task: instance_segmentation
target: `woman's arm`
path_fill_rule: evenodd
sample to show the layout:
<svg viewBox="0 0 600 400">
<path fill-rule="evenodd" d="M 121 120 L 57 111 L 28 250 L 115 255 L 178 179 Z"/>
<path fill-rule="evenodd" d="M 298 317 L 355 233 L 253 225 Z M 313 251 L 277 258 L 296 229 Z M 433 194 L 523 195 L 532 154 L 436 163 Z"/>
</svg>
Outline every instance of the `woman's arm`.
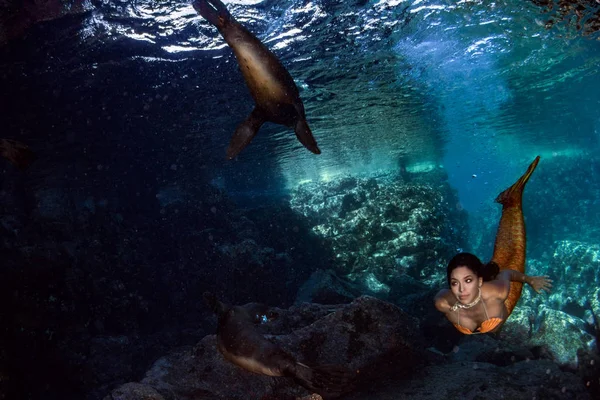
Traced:
<svg viewBox="0 0 600 400">
<path fill-rule="evenodd" d="M 437 294 L 434 299 L 435 305 L 438 310 L 443 313 L 448 313 L 453 305 L 456 301 L 456 299 L 452 293 L 449 289 L 441 289 Z"/>
<path fill-rule="evenodd" d="M 532 287 L 537 293 L 541 293 L 542 290 L 549 292 L 552 287 L 552 280 L 547 276 L 528 276 L 520 272 L 514 270 L 506 269 L 498 273 L 497 279 L 512 282 L 517 282 L 526 283 Z"/>
</svg>

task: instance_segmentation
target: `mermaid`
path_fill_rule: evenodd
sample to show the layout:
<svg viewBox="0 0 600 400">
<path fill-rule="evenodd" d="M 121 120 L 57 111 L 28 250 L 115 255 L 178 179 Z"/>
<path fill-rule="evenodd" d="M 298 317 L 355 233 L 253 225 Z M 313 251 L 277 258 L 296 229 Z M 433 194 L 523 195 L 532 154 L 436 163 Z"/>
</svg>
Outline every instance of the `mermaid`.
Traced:
<svg viewBox="0 0 600 400">
<path fill-rule="evenodd" d="M 521 295 L 523 284 L 527 283 L 538 293 L 545 291 L 549 292 L 552 286 L 552 280 L 547 276 L 529 276 L 525 274 L 526 237 L 522 206 L 522 195 L 525 186 L 541 157 L 537 156 L 523 176 L 496 198 L 496 202 L 502 204 L 502 214 L 497 233 L 492 260 L 484 265 L 477 256 L 469 253 L 458 253 L 447 265 L 447 281 L 450 288 L 441 290 L 435 297 L 436 308 L 445 315 L 462 334 L 472 334 L 496 332 L 509 317 Z"/>
</svg>

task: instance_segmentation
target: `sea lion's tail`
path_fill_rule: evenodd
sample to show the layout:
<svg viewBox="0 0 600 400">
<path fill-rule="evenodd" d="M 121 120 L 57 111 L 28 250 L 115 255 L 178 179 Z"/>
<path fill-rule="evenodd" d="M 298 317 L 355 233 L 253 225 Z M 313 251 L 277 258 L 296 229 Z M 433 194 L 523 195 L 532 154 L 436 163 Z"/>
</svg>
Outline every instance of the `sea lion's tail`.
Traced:
<svg viewBox="0 0 600 400">
<path fill-rule="evenodd" d="M 223 26 L 225 21 L 230 20 L 231 16 L 225 5 L 221 1 L 217 0 L 195 0 L 192 4 L 195 10 L 210 23 L 219 28 Z"/>
<path fill-rule="evenodd" d="M 17 167 L 22 170 L 26 169 L 36 158 L 34 153 L 30 149 L 27 145 L 17 141 L 8 139 L 0 139 L 0 155 L 8 160 L 12 163 Z"/>
<path fill-rule="evenodd" d="M 323 365 L 314 367 L 310 367 L 301 363 L 296 363 L 293 376 L 297 383 L 309 390 L 320 395 L 324 398 L 328 398 L 337 397 L 352 390 L 353 381 L 357 373 L 345 367 L 338 365 Z"/>
<path fill-rule="evenodd" d="M 506 207 L 515 206 L 521 206 L 521 202 L 523 190 L 531 175 L 537 166 L 541 157 L 538 155 L 530 165 L 525 173 L 510 187 L 498 195 L 495 201 L 501 204 Z"/>
</svg>

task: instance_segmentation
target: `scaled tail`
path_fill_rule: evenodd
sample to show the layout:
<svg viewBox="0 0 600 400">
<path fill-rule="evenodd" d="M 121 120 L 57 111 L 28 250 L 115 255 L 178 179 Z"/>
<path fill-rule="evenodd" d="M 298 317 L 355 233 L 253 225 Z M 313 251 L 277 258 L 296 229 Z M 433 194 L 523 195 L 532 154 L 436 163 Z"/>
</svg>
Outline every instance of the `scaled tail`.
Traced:
<svg viewBox="0 0 600 400">
<path fill-rule="evenodd" d="M 32 152 L 28 146 L 20 142 L 14 140 L 6 139 L 0 139 L 0 155 L 8 160 L 21 170 L 23 170 L 30 166 L 30 164 L 36 159 L 35 153 Z"/>
<path fill-rule="evenodd" d="M 494 251 L 492 261 L 499 265 L 500 270 L 508 269 L 520 272 L 525 274 L 526 252 L 526 233 L 522 207 L 522 195 L 524 187 L 539 162 L 539 155 L 530 165 L 525 173 L 510 187 L 504 191 L 497 197 L 496 201 L 502 205 L 502 215 L 499 224 L 494 247 Z M 511 314 L 520 297 L 523 284 L 520 282 L 511 282 L 508 296 L 505 301 L 505 305 L 508 312 L 507 317 Z"/>
<path fill-rule="evenodd" d="M 505 207 L 516 206 L 521 206 L 521 202 L 523 190 L 531 175 L 535 169 L 539 162 L 541 156 L 537 156 L 534 160 L 530 165 L 525 173 L 510 187 L 498 195 L 495 201 L 501 204 Z"/>
<path fill-rule="evenodd" d="M 319 394 L 325 399 L 337 397 L 352 390 L 353 381 L 356 377 L 357 373 L 345 367 L 338 365 L 326 365 L 311 367 L 301 363 L 295 363 L 295 370 L 292 375 L 296 382 L 310 391 Z"/>
</svg>

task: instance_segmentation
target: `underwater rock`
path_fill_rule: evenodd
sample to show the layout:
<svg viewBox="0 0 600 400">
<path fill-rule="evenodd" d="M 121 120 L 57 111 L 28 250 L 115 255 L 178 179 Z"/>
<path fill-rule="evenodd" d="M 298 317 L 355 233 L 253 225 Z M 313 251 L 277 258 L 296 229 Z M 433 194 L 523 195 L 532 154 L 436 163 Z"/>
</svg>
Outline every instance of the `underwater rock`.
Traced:
<svg viewBox="0 0 600 400">
<path fill-rule="evenodd" d="M 155 389 L 150 386 L 138 383 L 127 383 L 112 391 L 110 395 L 104 397 L 104 400 L 141 400 L 139 399 L 148 400 L 164 400 L 165 398 L 158 393 Z"/>
<path fill-rule="evenodd" d="M 341 276 L 363 287 L 364 292 L 384 298 L 389 296 L 391 289 L 399 281 L 409 278 L 428 285 L 436 284 L 443 279 L 447 260 L 463 247 L 467 229 L 466 214 L 452 205 L 457 203 L 456 194 L 445 181 L 428 183 L 425 175 L 407 182 L 400 176 L 388 174 L 369 178 L 344 177 L 327 182 L 309 183 L 299 186 L 292 194 L 291 207 L 314 222 L 313 232 L 329 243 L 335 255 L 331 268 Z"/>
<path fill-rule="evenodd" d="M 553 353 L 556 349 L 549 348 L 546 343 L 534 343 L 527 334 L 521 335 L 506 335 L 507 331 L 514 333 L 507 323 L 498 335 L 479 335 L 461 336 L 455 347 L 444 356 L 449 363 L 433 374 L 438 373 L 460 370 L 464 376 L 460 378 L 464 385 L 461 389 L 457 386 L 450 389 L 456 392 L 451 396 L 441 398 L 530 399 L 534 397 L 540 399 L 549 398 L 566 399 L 570 398 L 581 399 L 590 399 L 585 383 L 591 379 L 594 362 L 589 360 L 590 352 L 584 352 L 579 356 L 580 366 L 579 377 L 566 363 L 560 364 Z M 528 374 L 523 379 L 523 393 L 513 392 L 518 385 L 515 375 L 516 371 Z M 442 390 L 448 386 L 438 381 L 438 376 L 428 377 L 428 382 L 434 385 L 439 385 Z M 489 371 L 490 375 L 478 383 L 476 378 L 482 369 Z M 409 393 L 409 388 L 415 389 L 410 386 L 397 388 L 398 394 Z M 581 360 L 589 367 L 586 371 L 582 371 Z M 561 342 L 561 338 L 552 338 L 548 336 L 547 340 Z M 421 397 L 417 396 L 409 398 L 430 399 L 426 396 Z M 431 371 L 433 367 L 427 367 L 423 373 Z M 567 335 L 567 340 L 572 339 L 571 335 Z"/>
<path fill-rule="evenodd" d="M 355 298 L 359 296 L 360 291 L 350 283 L 343 280 L 334 273 L 336 272 L 329 270 L 317 270 L 311 274 L 310 278 L 300 287 L 296 299 L 295 304 L 300 304 L 304 302 L 310 303 L 327 304 L 346 304 L 352 302 Z"/>
<path fill-rule="evenodd" d="M 557 363 L 568 366 L 574 369 L 578 368 L 578 351 L 582 350 L 586 352 L 591 352 L 595 350 L 595 339 L 591 334 L 586 331 L 586 327 L 584 323 L 581 319 L 571 316 L 563 312 L 545 307 L 542 307 L 536 318 L 536 327 L 530 340 L 531 344 L 545 347 Z"/>
<path fill-rule="evenodd" d="M 560 29 L 564 31 L 572 30 L 573 31 L 580 31 L 585 36 L 589 36 L 600 30 L 600 9 L 598 8 L 597 1 L 589 0 L 567 0 L 556 3 L 548 0 L 537 0 L 533 2 L 536 6 L 540 7 L 545 17 L 544 27 L 549 30 L 556 25 Z"/>
<path fill-rule="evenodd" d="M 299 360 L 308 364 L 341 364 L 360 371 L 359 387 L 376 378 L 391 375 L 397 380 L 413 371 L 425 360 L 424 351 L 419 341 L 418 322 L 395 306 L 365 295 L 348 305 L 333 307 L 306 304 L 286 310 L 279 318 L 285 322 L 304 321 L 305 325 L 291 330 L 286 334 L 266 336 L 291 353 Z M 306 391 L 288 378 L 275 378 L 251 373 L 226 361 L 217 349 L 215 335 L 209 335 L 192 348 L 182 348 L 158 360 L 147 373 L 141 384 L 154 389 L 166 398 L 189 399 L 205 398 L 226 400 L 272 398 L 292 398 L 306 395 Z M 320 316 L 312 323 L 307 323 L 310 319 L 298 318 L 302 313 L 315 313 Z M 110 399 L 124 391 L 122 386 L 112 392 Z M 271 323 L 259 324 L 259 329 L 268 328 Z M 132 399 L 143 397 L 126 397 Z"/>
<path fill-rule="evenodd" d="M 562 371 L 556 364 L 546 360 L 519 361 L 507 367 L 500 367 L 492 364 L 476 362 L 460 362 L 449 364 L 427 366 L 419 373 L 419 379 L 401 380 L 396 380 L 376 391 L 358 392 L 344 398 L 344 400 L 377 400 L 400 399 L 423 400 L 455 399 L 500 400 L 567 399 L 587 400 L 591 398 L 576 374 Z"/>
<path fill-rule="evenodd" d="M 504 341 L 498 340 L 490 335 L 478 335 L 477 337 L 469 338 L 469 340 L 462 340 L 450 353 L 448 357 L 453 363 L 462 362 L 482 362 L 499 366 L 505 366 L 514 364 L 516 362 L 535 359 L 533 352 L 526 347 Z"/>
<path fill-rule="evenodd" d="M 590 327 L 581 319 L 558 310 L 553 309 L 543 304 L 537 307 L 530 307 L 527 301 L 517 307 L 500 332 L 499 337 L 509 345 L 514 345 L 526 348 L 536 353 L 538 357 L 548 358 L 563 366 L 575 369 L 580 365 L 579 354 L 595 352 L 596 340 L 590 332 Z"/>
<path fill-rule="evenodd" d="M 600 355 L 598 352 L 592 353 L 581 350 L 578 352 L 579 366 L 578 371 L 582 381 L 591 393 L 592 397 L 597 399 L 600 398 Z"/>
<path fill-rule="evenodd" d="M 550 294 L 548 304 L 553 308 L 563 311 L 580 318 L 584 318 L 586 309 L 591 311 L 596 315 L 600 315 L 600 305 L 594 295 L 596 290 L 600 285 L 600 245 L 576 241 L 563 240 L 555 243 L 554 252 L 549 267 L 549 275 L 554 280 L 552 293 Z"/>
</svg>

